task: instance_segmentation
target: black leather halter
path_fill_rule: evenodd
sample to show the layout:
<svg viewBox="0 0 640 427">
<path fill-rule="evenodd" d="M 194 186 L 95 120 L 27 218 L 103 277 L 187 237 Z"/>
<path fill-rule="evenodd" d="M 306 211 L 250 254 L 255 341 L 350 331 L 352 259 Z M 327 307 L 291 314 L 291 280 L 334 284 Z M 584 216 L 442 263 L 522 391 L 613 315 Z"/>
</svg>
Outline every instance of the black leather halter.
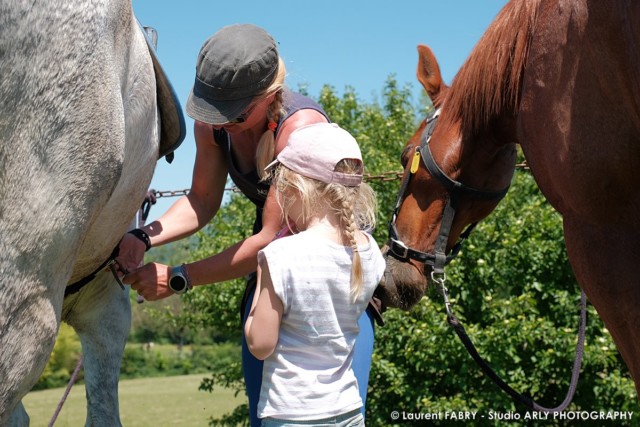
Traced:
<svg viewBox="0 0 640 427">
<path fill-rule="evenodd" d="M 459 198 L 470 198 L 482 200 L 501 200 L 508 191 L 509 186 L 497 192 L 474 189 L 450 178 L 436 163 L 430 150 L 430 140 L 440 113 L 439 108 L 433 115 L 427 118 L 427 125 L 422 134 L 420 146 L 415 147 L 413 156 L 408 165 L 409 169 L 402 182 L 389 226 L 388 254 L 403 262 L 411 260 L 419 261 L 425 265 L 425 274 L 427 274 L 427 266 L 431 268 L 432 274 L 444 274 L 444 267 L 457 256 L 463 243 L 478 223 L 471 223 L 464 231 L 448 256 L 446 252 L 447 243 L 455 214 L 455 209 Z M 435 244 L 434 253 L 426 253 L 409 247 L 399 238 L 395 223 L 399 209 L 404 199 L 407 187 L 412 175 L 419 169 L 420 159 L 428 171 L 449 193 L 446 203 L 437 239 Z"/>
</svg>

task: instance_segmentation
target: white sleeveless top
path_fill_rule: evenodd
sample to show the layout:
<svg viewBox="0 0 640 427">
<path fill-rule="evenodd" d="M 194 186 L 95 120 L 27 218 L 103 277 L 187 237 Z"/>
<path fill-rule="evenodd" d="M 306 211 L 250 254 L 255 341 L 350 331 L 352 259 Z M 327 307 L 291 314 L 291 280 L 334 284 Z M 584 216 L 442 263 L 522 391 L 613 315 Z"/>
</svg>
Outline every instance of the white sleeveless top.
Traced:
<svg viewBox="0 0 640 427">
<path fill-rule="evenodd" d="M 364 287 L 354 304 L 350 292 L 351 264 L 352 249 L 301 231 L 301 233 L 274 241 L 257 254 L 260 262 L 267 262 L 274 288 L 284 307 L 278 343 L 273 354 L 265 359 L 258 411 L 259 418 L 271 417 L 289 420 L 312 420 L 330 417 L 360 408 L 362 404 L 352 366 L 354 344 L 359 331 L 358 322 L 384 273 L 385 263 L 380 250 L 370 235 L 368 244 L 359 247 L 363 270 Z"/>
</svg>

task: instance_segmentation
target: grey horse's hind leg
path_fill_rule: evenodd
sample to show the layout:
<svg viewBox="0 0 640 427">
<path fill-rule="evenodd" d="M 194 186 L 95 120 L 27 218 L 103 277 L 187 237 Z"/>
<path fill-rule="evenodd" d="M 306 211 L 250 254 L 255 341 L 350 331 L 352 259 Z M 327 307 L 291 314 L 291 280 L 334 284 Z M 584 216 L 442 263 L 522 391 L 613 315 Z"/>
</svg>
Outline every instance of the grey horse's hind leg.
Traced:
<svg viewBox="0 0 640 427">
<path fill-rule="evenodd" d="M 13 417 L 21 399 L 37 381 L 45 366 L 54 345 L 59 323 L 59 316 L 55 312 L 56 297 L 49 294 L 37 294 L 42 287 L 41 283 L 32 283 L 22 289 L 18 287 L 4 287 L 6 282 L 2 282 L 0 294 L 0 310 L 4 310 L 0 316 L 0 426 L 6 426 Z M 9 300 L 11 304 L 4 304 Z"/>
<path fill-rule="evenodd" d="M 30 423 L 30 419 L 21 401 L 11 415 L 9 422 L 9 427 L 28 427 Z"/>
<path fill-rule="evenodd" d="M 65 314 L 65 320 L 78 332 L 82 344 L 87 404 L 87 413 L 86 426 L 120 426 L 118 394 L 118 385 L 119 373 L 125 345 L 131 325 L 131 311 L 129 299 L 129 286 L 122 291 L 109 271 L 101 273 L 74 298 L 71 310 Z"/>
</svg>

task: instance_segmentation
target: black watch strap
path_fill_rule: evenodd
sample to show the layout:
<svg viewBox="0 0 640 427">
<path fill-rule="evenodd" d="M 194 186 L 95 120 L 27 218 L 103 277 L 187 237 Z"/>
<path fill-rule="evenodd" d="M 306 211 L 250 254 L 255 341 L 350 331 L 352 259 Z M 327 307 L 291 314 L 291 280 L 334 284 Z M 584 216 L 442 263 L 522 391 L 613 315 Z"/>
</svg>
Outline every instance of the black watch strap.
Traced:
<svg viewBox="0 0 640 427">
<path fill-rule="evenodd" d="M 151 247 L 151 243 L 149 235 L 144 231 L 142 229 L 136 228 L 127 233 L 131 234 L 140 240 L 144 243 L 146 248 L 145 251 L 148 251 Z"/>
</svg>

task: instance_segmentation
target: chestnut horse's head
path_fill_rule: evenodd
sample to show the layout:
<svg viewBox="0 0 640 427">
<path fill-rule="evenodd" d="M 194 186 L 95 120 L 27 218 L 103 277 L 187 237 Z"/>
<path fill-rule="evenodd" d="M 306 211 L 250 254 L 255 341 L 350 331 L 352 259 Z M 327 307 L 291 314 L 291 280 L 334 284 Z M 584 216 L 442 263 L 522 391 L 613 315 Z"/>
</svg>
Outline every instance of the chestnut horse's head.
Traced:
<svg viewBox="0 0 640 427">
<path fill-rule="evenodd" d="M 377 294 L 387 306 L 409 309 L 422 298 L 433 273 L 442 274 L 444 266 L 456 253 L 460 246 L 455 244 L 461 236 L 466 237 L 465 227 L 476 223 L 490 213 L 507 191 L 515 165 L 515 141 L 510 137 L 515 134 L 513 117 L 491 120 L 491 125 L 477 129 L 465 125 L 460 111 L 466 104 L 454 101 L 450 95 L 457 88 L 458 77 L 450 89 L 443 83 L 437 61 L 429 48 L 422 45 L 418 47 L 419 57 L 417 76 L 433 102 L 437 113 L 424 121 L 406 145 L 402 157 L 404 176 L 390 228 L 390 239 L 384 250 L 387 263 L 386 273 Z"/>
</svg>

